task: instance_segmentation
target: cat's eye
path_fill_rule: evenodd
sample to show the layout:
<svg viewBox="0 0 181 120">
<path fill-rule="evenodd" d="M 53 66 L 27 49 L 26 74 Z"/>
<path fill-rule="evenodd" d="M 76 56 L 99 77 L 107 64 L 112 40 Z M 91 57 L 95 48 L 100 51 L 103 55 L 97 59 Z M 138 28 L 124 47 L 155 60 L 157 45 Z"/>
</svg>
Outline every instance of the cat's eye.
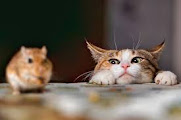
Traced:
<svg viewBox="0 0 181 120">
<path fill-rule="evenodd" d="M 33 62 L 32 58 L 28 58 L 28 63 L 31 63 L 29 64 L 33 63 Z"/>
<path fill-rule="evenodd" d="M 109 63 L 114 64 L 119 64 L 121 62 L 117 59 L 111 59 L 110 58 Z"/>
<path fill-rule="evenodd" d="M 138 57 L 134 57 L 131 61 L 131 63 L 140 63 L 143 59 L 144 58 Z"/>
</svg>

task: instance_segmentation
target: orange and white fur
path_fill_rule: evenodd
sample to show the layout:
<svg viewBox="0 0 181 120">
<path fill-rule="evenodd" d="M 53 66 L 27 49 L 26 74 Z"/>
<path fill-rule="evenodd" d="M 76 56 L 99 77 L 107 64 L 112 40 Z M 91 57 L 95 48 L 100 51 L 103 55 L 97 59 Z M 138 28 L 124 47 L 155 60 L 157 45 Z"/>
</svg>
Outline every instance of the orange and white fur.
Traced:
<svg viewBox="0 0 181 120">
<path fill-rule="evenodd" d="M 150 83 L 154 81 L 156 84 L 165 85 L 173 85 L 177 84 L 177 78 L 175 74 L 169 71 L 163 71 L 159 69 L 158 65 L 158 61 L 160 57 L 161 52 L 162 52 L 165 45 L 164 41 L 162 44 L 161 44 L 149 50 L 139 49 L 134 50 L 134 49 L 113 50 L 106 50 L 98 47 L 92 44 L 87 42 L 88 49 L 91 51 L 92 56 L 97 63 L 95 67 L 94 72 L 89 82 L 90 83 L 108 85 L 116 84 L 120 84 L 125 85 L 123 84 L 142 83 Z"/>
<path fill-rule="evenodd" d="M 13 90 L 13 94 L 19 94 L 22 92 L 20 91 L 33 90 L 43 90 L 44 86 L 49 82 L 52 74 L 52 64 L 48 58 L 47 57 L 47 51 L 46 47 L 42 47 L 41 49 L 37 48 L 26 48 L 23 46 L 17 54 L 16 52 L 16 54 L 9 63 L 6 69 L 6 78 L 9 83 L 10 83 L 11 87 Z"/>
</svg>

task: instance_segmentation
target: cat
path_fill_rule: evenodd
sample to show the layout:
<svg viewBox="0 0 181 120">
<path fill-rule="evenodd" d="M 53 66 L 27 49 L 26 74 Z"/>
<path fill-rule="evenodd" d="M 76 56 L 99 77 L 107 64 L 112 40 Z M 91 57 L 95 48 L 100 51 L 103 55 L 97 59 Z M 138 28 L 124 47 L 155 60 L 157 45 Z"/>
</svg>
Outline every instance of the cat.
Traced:
<svg viewBox="0 0 181 120">
<path fill-rule="evenodd" d="M 123 85 L 128 84 L 134 84 L 150 83 L 155 82 L 156 84 L 163 85 L 173 85 L 177 84 L 177 76 L 173 73 L 169 71 L 164 71 L 160 70 L 158 65 L 158 61 L 163 50 L 165 45 L 165 42 L 163 42 L 159 45 L 156 46 L 149 50 L 143 49 L 131 49 L 113 50 L 109 50 L 103 49 L 92 44 L 86 41 L 88 49 L 89 49 L 91 53 L 93 58 L 97 64 L 94 69 L 93 74 L 89 82 L 90 83 L 104 85 L 108 85 L 119 84 Z"/>
</svg>

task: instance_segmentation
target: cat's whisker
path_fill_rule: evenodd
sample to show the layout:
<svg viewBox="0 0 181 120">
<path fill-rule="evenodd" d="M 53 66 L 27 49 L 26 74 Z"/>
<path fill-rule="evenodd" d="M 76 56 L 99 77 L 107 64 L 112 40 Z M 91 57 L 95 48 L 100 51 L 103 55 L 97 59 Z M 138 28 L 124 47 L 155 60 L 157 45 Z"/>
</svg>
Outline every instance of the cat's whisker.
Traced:
<svg viewBox="0 0 181 120">
<path fill-rule="evenodd" d="M 139 35 L 136 46 L 135 48 L 137 49 L 138 43 L 139 45 L 140 37 L 140 33 Z"/>
<path fill-rule="evenodd" d="M 94 71 L 89 71 L 87 72 L 86 72 L 78 76 L 74 81 L 75 82 L 81 77 Z"/>
<path fill-rule="evenodd" d="M 118 50 L 117 47 L 116 39 L 115 35 L 115 31 L 114 30 L 114 34 L 113 37 L 115 38 L 113 38 L 115 46 L 115 49 Z"/>
<path fill-rule="evenodd" d="M 133 47 L 132 45 L 134 51 L 135 49 L 135 40 L 132 34 L 131 36 L 133 43 Z"/>
<path fill-rule="evenodd" d="M 137 45 L 136 44 L 136 49 L 138 49 L 140 47 L 141 43 L 141 31 L 139 34 L 139 39 Z"/>
<path fill-rule="evenodd" d="M 87 78 L 93 76 L 94 70 L 86 72 L 87 73 L 87 75 L 85 74 L 86 76 L 83 79 L 84 82 Z M 97 72 L 101 71 L 101 70 L 97 70 Z M 84 74 L 84 73 L 83 74 Z M 83 75 L 82 75 L 83 76 Z M 79 77 L 80 78 L 80 77 Z"/>
<path fill-rule="evenodd" d="M 84 81 L 88 78 L 93 75 L 93 70 L 92 72 L 85 76 L 83 80 Z"/>
</svg>

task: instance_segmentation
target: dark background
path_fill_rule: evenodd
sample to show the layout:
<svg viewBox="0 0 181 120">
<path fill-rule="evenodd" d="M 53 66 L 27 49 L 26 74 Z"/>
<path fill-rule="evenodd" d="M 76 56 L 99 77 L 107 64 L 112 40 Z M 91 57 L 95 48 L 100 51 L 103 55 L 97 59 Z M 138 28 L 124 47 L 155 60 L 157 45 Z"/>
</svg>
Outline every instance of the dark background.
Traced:
<svg viewBox="0 0 181 120">
<path fill-rule="evenodd" d="M 100 0 L 90 0 L 86 1 L 82 0 L 68 0 L 66 1 L 8 1 L 0 2 L 0 70 L 1 82 L 4 81 L 5 68 L 14 53 L 17 52 L 22 45 L 29 47 L 40 47 L 46 45 L 48 49 L 48 56 L 52 61 L 54 65 L 54 70 L 53 81 L 66 82 L 72 82 L 77 76 L 86 71 L 93 69 L 94 63 L 91 58 L 89 52 L 86 47 L 85 40 L 85 36 L 88 40 L 100 45 L 103 38 L 103 11 L 104 2 Z"/>
</svg>

